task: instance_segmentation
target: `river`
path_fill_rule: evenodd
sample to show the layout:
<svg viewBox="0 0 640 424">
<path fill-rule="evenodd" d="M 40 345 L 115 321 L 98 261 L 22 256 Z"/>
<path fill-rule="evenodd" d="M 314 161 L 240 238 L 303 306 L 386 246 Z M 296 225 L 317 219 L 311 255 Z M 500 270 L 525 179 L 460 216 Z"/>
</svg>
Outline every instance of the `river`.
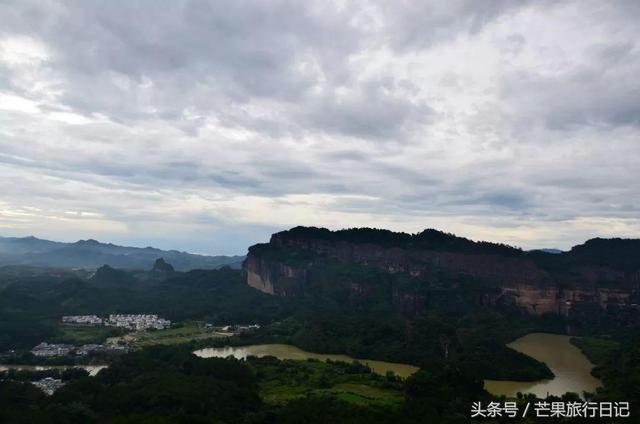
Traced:
<svg viewBox="0 0 640 424">
<path fill-rule="evenodd" d="M 494 395 L 505 395 L 509 397 L 515 397 L 517 392 L 532 393 L 541 398 L 545 398 L 548 394 L 561 395 L 567 392 L 575 392 L 581 395 L 583 391 L 594 392 L 596 388 L 602 385 L 601 381 L 591 375 L 592 365 L 580 349 L 570 343 L 570 336 L 541 333 L 531 333 L 514 341 L 507 346 L 547 364 L 556 377 L 552 379 L 529 382 L 485 380 L 485 389 Z"/>
<path fill-rule="evenodd" d="M 265 344 L 263 345 L 254 345 L 233 347 L 213 348 L 208 348 L 195 351 L 194 354 L 200 357 L 206 358 L 215 357 L 224 358 L 232 356 L 238 359 L 244 359 L 248 356 L 254 356 L 258 357 L 269 356 L 273 356 L 281 359 L 304 360 L 309 359 L 342 361 L 350 363 L 357 360 L 347 355 L 329 354 L 322 354 L 307 352 L 291 345 L 281 344 Z M 388 371 L 393 371 L 396 375 L 406 378 L 418 370 L 418 367 L 405 364 L 371 360 L 358 359 L 358 361 L 369 366 L 374 372 L 384 375 Z"/>
<path fill-rule="evenodd" d="M 518 339 L 506 346 L 546 363 L 554 374 L 554 379 L 529 382 L 485 380 L 485 389 L 493 394 L 515 397 L 517 392 L 532 393 L 543 399 L 547 394 L 561 395 L 567 392 L 575 392 L 581 395 L 583 391 L 593 392 L 602 382 L 590 374 L 593 366 L 577 347 L 571 344 L 569 336 L 541 333 L 532 333 Z M 214 357 L 224 358 L 230 356 L 243 360 L 248 356 L 272 356 L 282 359 L 304 360 L 311 359 L 351 362 L 357 360 L 347 355 L 323 354 L 308 352 L 291 345 L 281 344 L 262 344 L 245 346 L 201 349 L 194 352 L 195 355 L 205 358 Z M 419 369 L 415 366 L 404 364 L 370 360 L 357 359 L 372 368 L 374 372 L 381 374 L 391 371 L 405 379 Z"/>
</svg>

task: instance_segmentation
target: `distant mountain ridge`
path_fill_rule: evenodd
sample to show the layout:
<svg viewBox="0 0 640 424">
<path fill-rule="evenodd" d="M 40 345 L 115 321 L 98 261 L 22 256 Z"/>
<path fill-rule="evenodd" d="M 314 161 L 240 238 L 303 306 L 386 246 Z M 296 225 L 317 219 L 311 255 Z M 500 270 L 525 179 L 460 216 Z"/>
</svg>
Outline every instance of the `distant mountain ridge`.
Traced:
<svg viewBox="0 0 640 424">
<path fill-rule="evenodd" d="M 150 247 L 143 248 L 120 246 L 110 243 L 103 243 L 93 239 L 83 240 L 71 243 L 52 241 L 29 236 L 21 238 L 11 237 L 0 237 L 0 266 L 9 265 L 22 265 L 64 268 L 85 268 L 94 269 L 106 264 L 115 268 L 130 269 L 150 269 L 158 259 L 162 258 L 173 265 L 177 271 L 185 271 L 193 269 L 215 269 L 224 266 L 239 268 L 245 256 L 211 256 L 195 254 L 173 250 L 163 250 Z"/>
<path fill-rule="evenodd" d="M 539 252 L 553 254 L 560 254 L 564 253 L 564 251 L 560 249 L 552 248 L 540 248 L 538 249 L 532 249 L 528 251 L 531 252 Z"/>
</svg>

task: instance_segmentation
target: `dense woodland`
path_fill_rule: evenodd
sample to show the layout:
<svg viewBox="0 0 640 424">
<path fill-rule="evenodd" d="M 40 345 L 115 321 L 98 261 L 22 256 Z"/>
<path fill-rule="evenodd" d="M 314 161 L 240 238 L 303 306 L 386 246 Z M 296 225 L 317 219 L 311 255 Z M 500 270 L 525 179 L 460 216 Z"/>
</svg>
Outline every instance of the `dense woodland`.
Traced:
<svg viewBox="0 0 640 424">
<path fill-rule="evenodd" d="M 554 254 L 539 250 L 526 252 L 519 248 L 500 243 L 475 241 L 433 229 L 427 229 L 419 233 L 413 234 L 370 228 L 356 228 L 334 231 L 316 227 L 297 227 L 273 235 L 274 238 L 301 240 L 323 240 L 331 242 L 346 242 L 358 244 L 364 243 L 387 247 L 397 247 L 410 250 L 448 251 L 469 254 L 488 254 L 504 256 L 520 256 L 529 258 L 544 268 L 554 270 L 583 265 L 592 265 L 605 266 L 626 272 L 637 272 L 640 259 L 640 240 L 616 238 L 608 239 L 594 238 L 565 252 L 559 251 Z M 267 245 L 255 245 L 253 249 L 260 249 Z"/>
<path fill-rule="evenodd" d="M 156 346 L 121 357 L 93 378 L 81 373 L 66 376 L 67 384 L 51 396 L 46 396 L 38 389 L 19 378 L 11 381 L 0 381 L 0 422 L 21 423 L 322 423 L 469 423 L 468 412 L 472 402 L 491 400 L 490 395 L 482 390 L 482 381 L 453 364 L 447 363 L 432 364 L 403 381 L 392 375 L 377 376 L 364 365 L 313 361 L 281 361 L 271 357 L 250 358 L 246 361 L 213 358 L 202 359 L 192 355 L 189 346 Z M 622 399 L 634 403 L 638 401 L 640 343 L 636 339 L 605 360 L 599 370 L 607 385 L 594 399 Z M 568 422 L 560 419 L 544 419 L 549 423 Z M 531 402 L 533 398 L 519 398 L 518 403 Z M 568 394 L 564 400 L 576 400 L 577 396 Z M 534 420 L 509 419 L 518 422 L 536 422 Z"/>
<path fill-rule="evenodd" d="M 274 235 L 275 238 L 308 239 L 324 240 L 334 242 L 365 243 L 388 247 L 399 247 L 409 249 L 414 249 L 458 251 L 469 253 L 489 253 L 507 255 L 520 255 L 524 253 L 521 249 L 503 244 L 480 241 L 478 242 L 433 229 L 428 229 L 416 234 L 411 234 L 381 229 L 367 228 L 355 228 L 335 231 L 331 231 L 325 228 L 311 227 L 296 227 Z"/>
<path fill-rule="evenodd" d="M 371 268 L 329 264 L 320 267 L 312 279 L 315 294 L 307 298 L 294 300 L 268 296 L 245 285 L 239 271 L 230 269 L 176 273 L 161 278 L 152 274 L 103 269 L 87 282 L 77 278 L 54 280 L 38 277 L 15 282 L 0 290 L 0 352 L 10 349 L 27 350 L 43 341 L 60 341 L 59 322 L 61 316 L 73 314 L 156 313 L 173 321 L 195 319 L 221 325 L 232 323 L 261 323 L 263 331 L 241 341 L 247 343 L 258 341 L 290 343 L 307 350 L 323 353 L 344 353 L 354 357 L 387 360 L 419 365 L 444 358 L 460 362 L 472 369 L 482 370 L 482 378 L 513 378 L 525 380 L 534 380 L 551 376 L 546 366 L 503 346 L 507 341 L 533 330 L 555 331 L 561 329 L 561 323 L 551 317 L 534 319 L 509 310 L 499 311 L 477 304 L 473 293 L 460 289 L 435 290 L 428 312 L 409 321 L 393 308 L 384 292 L 361 301 L 345 293 L 335 281 L 345 277 L 366 281 L 373 289 L 384 288 L 391 278 L 401 278 Z"/>
<path fill-rule="evenodd" d="M 640 401 L 640 336 L 637 332 L 637 313 L 617 310 L 601 310 L 590 305 L 577 305 L 569 318 L 556 315 L 530 316 L 508 305 L 489 305 L 481 299 L 492 287 L 471 281 L 458 284 L 435 274 L 428 287 L 407 276 L 358 265 L 340 263 L 327 258 L 310 267 L 305 295 L 294 299 L 269 296 L 247 286 L 240 271 L 227 268 L 205 271 L 123 271 L 103 266 L 94 276 L 65 272 L 36 272 L 32 269 L 0 269 L 0 353 L 14 348 L 19 362 L 37 361 L 27 351 L 41 341 L 61 341 L 59 317 L 70 314 L 155 313 L 177 322 L 196 320 L 216 324 L 261 323 L 261 331 L 224 340 L 211 339 L 170 347 L 152 347 L 109 360 L 109 368 L 90 378 L 82 373 L 64 375 L 67 385 L 50 397 L 24 381 L 37 376 L 14 372 L 0 377 L 0 422 L 23 423 L 54 422 L 65 423 L 88 422 L 139 423 L 187 422 L 266 423 L 375 423 L 465 423 L 473 401 L 493 399 L 482 387 L 483 378 L 533 380 L 552 377 L 546 365 L 505 347 L 507 342 L 532 331 L 564 333 L 569 326 L 580 337 L 574 341 L 598 367 L 594 370 L 606 386 L 590 397 L 596 400 Z M 393 375 L 378 376 L 359 364 L 279 361 L 274 358 L 251 358 L 246 362 L 229 359 L 201 359 L 191 355 L 193 349 L 207 345 L 267 343 L 271 342 L 290 343 L 309 351 L 347 354 L 353 357 L 411 363 L 422 369 L 404 382 Z M 393 286 L 425 295 L 425 312 L 409 314 L 393 305 L 388 290 Z M 540 259 L 548 266 L 561 266 L 560 261 L 579 261 L 597 251 L 597 241 L 577 250 L 580 256 L 547 255 Z M 452 240 L 463 249 L 509 250 L 507 254 L 532 254 L 501 246 L 487 246 Z M 368 296 L 354 296 L 345 286 L 344 281 L 359 281 Z M 414 236 L 419 242 L 454 237 L 440 232 Z M 380 232 L 357 231 L 355 237 L 367 240 Z M 114 335 L 107 329 L 100 337 Z M 620 267 L 631 260 L 621 258 Z"/>
<path fill-rule="evenodd" d="M 196 318 L 214 323 L 243 322 L 268 322 L 283 316 L 285 307 L 276 299 L 258 292 L 242 283 L 239 270 L 225 269 L 210 271 L 194 271 L 165 276 L 158 276 L 151 273 L 138 273 L 107 269 L 88 280 L 66 276 L 61 277 L 39 276 L 15 280 L 7 286 L 0 289 L 0 352 L 10 349 L 28 349 L 44 340 L 55 338 L 61 315 L 90 314 L 106 315 L 112 313 L 155 313 L 175 321 Z"/>
<path fill-rule="evenodd" d="M 125 423 L 314 423 L 337 422 L 343 423 L 388 422 L 425 422 L 425 417 L 442 418 L 439 422 L 464 422 L 464 411 L 472 400 L 486 398 L 480 381 L 468 378 L 458 370 L 448 367 L 441 368 L 434 372 L 419 372 L 405 383 L 392 376 L 376 376 L 366 367 L 358 364 L 282 361 L 271 358 L 251 358 L 246 362 L 229 359 L 199 359 L 183 347 L 153 347 L 123 357 L 94 377 L 78 376 L 49 398 L 29 384 L 17 381 L 0 383 L 0 421 L 18 423 L 82 423 L 102 422 Z M 275 393 L 278 397 L 269 402 L 264 399 Z M 332 389 L 338 386 L 349 387 L 348 390 Z"/>
</svg>

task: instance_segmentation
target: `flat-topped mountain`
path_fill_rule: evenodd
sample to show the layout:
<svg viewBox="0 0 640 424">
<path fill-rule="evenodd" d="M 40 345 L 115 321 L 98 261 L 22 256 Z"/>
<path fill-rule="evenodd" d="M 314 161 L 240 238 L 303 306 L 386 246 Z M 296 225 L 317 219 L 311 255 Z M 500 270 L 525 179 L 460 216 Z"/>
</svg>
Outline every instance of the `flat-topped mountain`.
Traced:
<svg viewBox="0 0 640 424">
<path fill-rule="evenodd" d="M 193 269 L 215 269 L 224 266 L 239 268 L 244 256 L 211 256 L 195 254 L 173 250 L 167 251 L 150 247 L 143 248 L 120 246 L 91 239 L 68 243 L 44 240 L 32 236 L 21 238 L 10 238 L 0 237 L 0 266 L 7 265 L 22 265 L 63 268 L 88 268 L 93 269 L 106 265 L 116 268 L 127 269 L 151 269 L 157 260 L 162 258 L 173 265 L 177 271 L 185 271 Z"/>
<path fill-rule="evenodd" d="M 596 304 L 603 308 L 634 305 L 640 286 L 640 240 L 626 239 L 593 239 L 566 252 L 523 251 L 508 245 L 475 241 L 431 229 L 415 234 L 397 233 L 385 230 L 362 228 L 334 231 L 312 227 L 298 227 L 272 235 L 270 243 L 251 246 L 243 268 L 248 284 L 267 293 L 283 296 L 302 296 L 312 288 L 318 289 L 316 282 L 319 275 L 344 289 L 365 295 L 371 288 L 365 278 L 350 277 L 340 270 L 330 278 L 325 278 L 329 270 L 337 270 L 346 265 L 354 265 L 378 269 L 390 274 L 407 277 L 402 283 L 391 281 L 386 289 L 402 308 L 416 310 L 429 301 L 429 292 L 442 287 L 468 287 L 474 290 L 483 289 L 478 294 L 483 302 L 511 305 L 533 314 L 554 313 L 567 314 L 576 302 L 587 302 Z"/>
</svg>

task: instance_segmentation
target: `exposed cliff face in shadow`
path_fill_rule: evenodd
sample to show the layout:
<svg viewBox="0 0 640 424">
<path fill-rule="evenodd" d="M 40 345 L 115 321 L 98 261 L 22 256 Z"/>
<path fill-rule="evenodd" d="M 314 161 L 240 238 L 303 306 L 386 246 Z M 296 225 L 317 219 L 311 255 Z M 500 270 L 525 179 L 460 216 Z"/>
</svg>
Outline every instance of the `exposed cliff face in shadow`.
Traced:
<svg viewBox="0 0 640 424">
<path fill-rule="evenodd" d="M 243 269 L 245 273 L 247 282 L 252 287 L 269 294 L 281 296 L 293 296 L 301 294 L 306 280 L 306 269 L 303 267 L 295 267 L 254 255 L 246 259 L 243 265 Z"/>
<path fill-rule="evenodd" d="M 375 268 L 390 274 L 405 276 L 411 281 L 405 285 L 392 281 L 386 289 L 395 307 L 405 314 L 411 315 L 421 312 L 429 301 L 430 290 L 444 283 L 448 287 L 463 287 L 478 294 L 478 299 L 485 303 L 517 308 L 530 314 L 540 315 L 545 313 L 568 314 L 576 303 L 583 302 L 597 304 L 600 308 L 619 307 L 633 308 L 640 281 L 640 241 L 611 241 L 614 253 L 608 252 L 606 240 L 590 241 L 563 254 L 529 253 L 504 245 L 473 241 L 432 230 L 415 235 L 378 230 L 361 229 L 333 232 L 323 229 L 298 227 L 272 236 L 270 243 L 253 246 L 243 266 L 247 283 L 258 290 L 278 296 L 301 296 L 314 287 L 312 280 L 323 260 Z M 365 279 L 344 277 L 334 282 L 353 297 L 366 296 L 369 290 Z"/>
</svg>

